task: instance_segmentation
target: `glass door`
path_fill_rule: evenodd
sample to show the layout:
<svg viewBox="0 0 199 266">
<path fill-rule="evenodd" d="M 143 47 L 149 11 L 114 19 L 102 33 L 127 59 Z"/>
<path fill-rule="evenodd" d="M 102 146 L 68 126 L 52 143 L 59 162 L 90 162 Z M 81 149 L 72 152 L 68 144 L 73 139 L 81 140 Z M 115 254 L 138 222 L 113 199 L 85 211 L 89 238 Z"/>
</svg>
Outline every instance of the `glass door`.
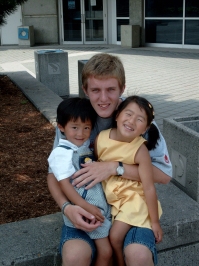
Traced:
<svg viewBox="0 0 199 266">
<path fill-rule="evenodd" d="M 78 43 L 82 43 L 82 32 L 81 13 L 81 5 L 80 0 L 71 1 L 67 1 L 63 0 L 62 3 L 62 20 L 63 38 L 63 42 L 72 43 L 76 42 Z"/>
<path fill-rule="evenodd" d="M 84 32 L 85 34 L 84 39 L 85 37 L 85 43 L 98 42 L 103 42 L 105 41 L 104 32 L 104 7 L 103 0 L 95 0 L 97 1 L 90 0 L 86 0 L 84 1 L 85 7 L 85 27 L 84 25 L 85 30 Z"/>
<path fill-rule="evenodd" d="M 84 44 L 101 43 L 107 43 L 107 31 L 106 29 L 107 25 L 106 4 L 106 0 L 80 0 L 68 1 L 62 0 L 62 10 L 63 14 L 62 19 L 63 39 L 63 43 L 80 43 Z"/>
</svg>

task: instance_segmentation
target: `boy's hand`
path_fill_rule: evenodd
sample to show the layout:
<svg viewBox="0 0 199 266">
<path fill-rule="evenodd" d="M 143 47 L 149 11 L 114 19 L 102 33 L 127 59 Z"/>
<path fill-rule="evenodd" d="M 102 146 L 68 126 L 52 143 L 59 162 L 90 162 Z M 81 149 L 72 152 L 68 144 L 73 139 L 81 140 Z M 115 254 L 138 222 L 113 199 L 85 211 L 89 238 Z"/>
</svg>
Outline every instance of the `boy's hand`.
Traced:
<svg viewBox="0 0 199 266">
<path fill-rule="evenodd" d="M 102 224 L 104 221 L 104 217 L 101 212 L 99 208 L 91 204 L 87 203 L 84 207 L 85 210 L 90 213 L 94 216 L 95 216 L 96 220 L 101 222 Z"/>
<path fill-rule="evenodd" d="M 163 236 L 163 232 L 162 230 L 159 222 L 155 222 L 157 223 L 152 223 L 152 229 L 155 236 L 156 242 L 156 243 L 160 243 L 162 240 Z"/>
<path fill-rule="evenodd" d="M 74 205 L 69 205 L 65 208 L 64 213 L 70 220 L 77 229 L 80 229 L 84 231 L 91 232 L 100 226 L 101 224 L 98 220 L 97 223 L 95 217 L 82 208 L 78 206 Z"/>
</svg>

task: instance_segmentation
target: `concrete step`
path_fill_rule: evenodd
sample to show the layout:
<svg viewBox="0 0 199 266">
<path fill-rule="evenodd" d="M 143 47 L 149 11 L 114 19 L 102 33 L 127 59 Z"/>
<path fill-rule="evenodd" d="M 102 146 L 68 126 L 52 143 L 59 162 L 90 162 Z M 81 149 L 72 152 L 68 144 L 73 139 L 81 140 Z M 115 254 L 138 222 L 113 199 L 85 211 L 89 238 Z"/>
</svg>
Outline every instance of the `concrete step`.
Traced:
<svg viewBox="0 0 199 266">
<path fill-rule="evenodd" d="M 193 200 L 173 184 L 171 183 L 167 185 L 158 185 L 157 188 L 158 197 L 162 205 L 163 213 L 161 220 L 161 224 L 164 232 L 163 242 L 157 245 L 158 255 L 158 266 L 195 266 L 199 265 L 199 204 Z M 58 253 L 58 249 L 61 232 L 61 228 L 63 224 L 61 212 L 49 215 L 7 224 L 0 225 L 0 265 L 33 266 L 57 266 L 61 265 L 60 255 Z"/>
<path fill-rule="evenodd" d="M 61 230 L 63 223 L 63 219 L 61 213 L 57 213 L 55 214 L 49 215 L 31 219 L 0 225 L 0 265 L 4 265 L 9 266 L 13 265 L 20 266 L 38 266 L 36 265 L 50 266 L 61 265 L 61 259 L 58 253 L 58 249 L 61 232 Z"/>
</svg>

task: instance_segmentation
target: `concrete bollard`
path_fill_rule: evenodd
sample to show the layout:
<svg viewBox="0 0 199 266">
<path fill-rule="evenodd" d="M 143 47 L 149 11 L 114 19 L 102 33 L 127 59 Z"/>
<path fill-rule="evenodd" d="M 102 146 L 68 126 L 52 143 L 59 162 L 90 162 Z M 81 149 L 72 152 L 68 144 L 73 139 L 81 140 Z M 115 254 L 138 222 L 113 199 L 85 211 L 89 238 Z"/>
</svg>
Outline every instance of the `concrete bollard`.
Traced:
<svg viewBox="0 0 199 266">
<path fill-rule="evenodd" d="M 63 50 L 58 49 L 56 50 L 38 50 L 34 52 L 35 60 L 35 65 L 36 79 L 38 80 L 55 93 L 61 97 L 66 98 L 64 97 L 69 97 L 70 92 L 69 91 L 69 82 L 68 53 L 63 51 Z"/>
</svg>

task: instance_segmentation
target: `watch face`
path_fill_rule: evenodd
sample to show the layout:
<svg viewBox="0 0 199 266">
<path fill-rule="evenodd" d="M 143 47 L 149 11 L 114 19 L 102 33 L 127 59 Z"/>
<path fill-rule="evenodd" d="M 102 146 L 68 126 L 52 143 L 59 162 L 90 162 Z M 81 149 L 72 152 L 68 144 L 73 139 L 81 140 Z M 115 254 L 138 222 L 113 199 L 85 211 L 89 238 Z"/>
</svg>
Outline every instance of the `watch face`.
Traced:
<svg viewBox="0 0 199 266">
<path fill-rule="evenodd" d="M 121 176 L 122 176 L 124 172 L 124 168 L 122 166 L 118 166 L 117 170 L 117 174 Z"/>
</svg>

